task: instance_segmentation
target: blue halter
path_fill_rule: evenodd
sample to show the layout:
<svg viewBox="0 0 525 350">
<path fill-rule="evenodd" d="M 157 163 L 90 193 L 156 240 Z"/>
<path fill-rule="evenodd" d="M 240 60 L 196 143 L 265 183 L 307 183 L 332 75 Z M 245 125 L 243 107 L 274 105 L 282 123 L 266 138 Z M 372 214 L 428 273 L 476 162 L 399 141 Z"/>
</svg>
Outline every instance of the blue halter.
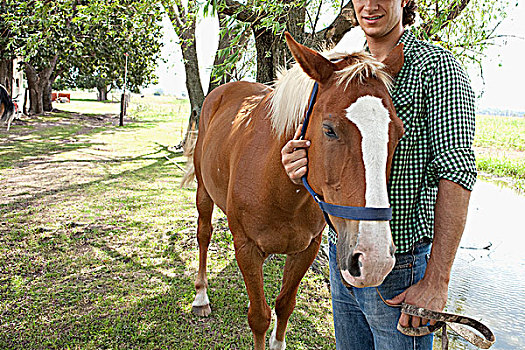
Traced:
<svg viewBox="0 0 525 350">
<path fill-rule="evenodd" d="M 302 180 L 304 186 L 312 196 L 323 212 L 327 224 L 335 231 L 328 215 L 352 220 L 379 221 L 388 221 L 392 219 L 392 208 L 386 208 L 362 207 L 343 206 L 327 203 L 323 201 L 321 196 L 314 191 L 307 181 L 307 175 L 303 175 Z M 315 82 L 312 90 L 306 115 L 302 126 L 300 139 L 304 139 L 309 122 L 316 99 L 318 90 L 318 83 Z"/>
</svg>

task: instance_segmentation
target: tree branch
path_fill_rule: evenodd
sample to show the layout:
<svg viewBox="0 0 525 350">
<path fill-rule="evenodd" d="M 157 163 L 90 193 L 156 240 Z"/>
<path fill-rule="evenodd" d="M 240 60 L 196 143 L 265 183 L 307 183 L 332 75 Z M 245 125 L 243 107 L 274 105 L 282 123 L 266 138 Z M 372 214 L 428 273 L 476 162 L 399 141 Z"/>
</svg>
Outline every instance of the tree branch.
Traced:
<svg viewBox="0 0 525 350">
<path fill-rule="evenodd" d="M 166 13 L 170 19 L 170 20 L 174 26 L 177 35 L 179 36 L 183 29 L 184 25 L 184 23 L 176 9 L 174 5 L 170 1 L 164 0 L 162 2 L 162 4 Z"/>
<path fill-rule="evenodd" d="M 331 24 L 326 28 L 316 33 L 314 37 L 314 44 L 319 44 L 323 42 L 333 45 L 337 44 L 341 40 L 345 34 L 353 28 L 359 24 L 355 20 L 355 12 L 351 1 L 348 1 L 346 5 L 342 7 L 340 12 Z"/>
<path fill-rule="evenodd" d="M 322 0 L 321 0 L 319 4 L 319 6 L 317 10 L 316 17 L 314 23 L 312 23 L 312 36 L 314 32 L 315 33 L 317 25 L 320 15 L 321 9 L 323 2 Z"/>
<path fill-rule="evenodd" d="M 330 25 L 326 28 L 313 34 L 312 45 L 318 45 L 325 42 L 334 45 L 338 43 L 347 32 L 357 25 L 355 18 L 353 6 L 351 1 L 348 1 L 341 9 L 338 15 Z M 235 15 L 239 21 L 251 23 L 256 23 L 260 18 L 264 18 L 269 15 L 264 11 L 257 13 L 236 0 L 224 0 L 218 11 L 226 15 L 231 16 Z"/>
<path fill-rule="evenodd" d="M 423 24 L 421 28 L 423 33 L 428 37 L 445 28 L 448 24 L 450 22 L 457 18 L 462 11 L 463 11 L 470 1 L 471 0 L 457 0 L 452 4 L 446 12 L 448 13 L 446 20 L 442 22 L 439 28 L 432 34 L 433 28 L 433 21 Z M 439 13 L 436 13 L 436 16 L 439 16 Z"/>
<path fill-rule="evenodd" d="M 256 13 L 237 1 L 233 0 L 225 0 L 224 5 L 219 8 L 218 11 L 226 15 L 231 16 L 235 15 L 238 20 L 243 22 L 254 23 L 261 17 L 266 17 L 267 15 L 264 11 L 260 14 Z"/>
</svg>

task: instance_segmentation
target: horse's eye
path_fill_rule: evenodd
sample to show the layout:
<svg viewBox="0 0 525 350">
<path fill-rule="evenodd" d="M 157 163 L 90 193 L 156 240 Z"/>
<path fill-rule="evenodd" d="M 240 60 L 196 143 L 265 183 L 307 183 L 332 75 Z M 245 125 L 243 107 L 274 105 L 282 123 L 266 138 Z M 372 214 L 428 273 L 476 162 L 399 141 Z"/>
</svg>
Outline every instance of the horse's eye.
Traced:
<svg viewBox="0 0 525 350">
<path fill-rule="evenodd" d="M 337 139 L 338 137 L 337 135 L 331 126 L 326 124 L 323 124 L 323 133 L 330 138 Z"/>
</svg>

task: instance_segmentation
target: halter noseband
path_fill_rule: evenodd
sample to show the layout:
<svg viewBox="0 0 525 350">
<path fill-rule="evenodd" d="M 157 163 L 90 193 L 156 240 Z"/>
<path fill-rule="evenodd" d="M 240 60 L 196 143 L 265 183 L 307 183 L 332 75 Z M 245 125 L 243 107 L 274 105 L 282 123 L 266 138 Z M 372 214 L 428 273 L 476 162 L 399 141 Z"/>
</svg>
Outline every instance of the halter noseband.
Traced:
<svg viewBox="0 0 525 350">
<path fill-rule="evenodd" d="M 360 207 L 335 205 L 323 201 L 321 196 L 314 191 L 307 181 L 307 175 L 303 175 L 302 180 L 304 186 L 312 196 L 323 212 L 327 224 L 335 231 L 335 229 L 328 215 L 352 220 L 379 221 L 388 221 L 392 219 L 392 208 Z M 318 83 L 315 81 L 311 94 L 308 107 L 301 131 L 300 139 L 304 139 L 309 122 L 316 99 L 318 90 Z"/>
</svg>

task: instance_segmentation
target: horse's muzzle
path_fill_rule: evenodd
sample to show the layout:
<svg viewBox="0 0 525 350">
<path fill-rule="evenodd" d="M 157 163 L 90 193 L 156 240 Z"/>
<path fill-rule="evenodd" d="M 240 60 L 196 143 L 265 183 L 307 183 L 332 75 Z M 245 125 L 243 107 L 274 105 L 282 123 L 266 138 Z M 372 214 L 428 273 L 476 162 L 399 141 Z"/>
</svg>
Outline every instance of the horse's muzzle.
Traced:
<svg viewBox="0 0 525 350">
<path fill-rule="evenodd" d="M 391 271 L 395 263 L 395 247 L 392 242 L 390 229 L 388 223 L 382 222 L 360 222 L 358 232 L 352 233 L 347 231 L 339 236 L 337 244 L 337 260 L 343 281 L 346 285 L 350 285 L 356 287 L 372 287 L 380 285 Z"/>
<path fill-rule="evenodd" d="M 395 263 L 395 257 L 384 259 L 379 263 L 376 261 L 368 261 L 366 255 L 360 253 L 355 253 L 351 258 L 351 264 L 348 270 L 340 269 L 341 276 L 344 284 L 348 286 L 352 286 L 361 288 L 366 287 L 374 287 L 382 284 L 387 275 L 390 273 Z"/>
</svg>

